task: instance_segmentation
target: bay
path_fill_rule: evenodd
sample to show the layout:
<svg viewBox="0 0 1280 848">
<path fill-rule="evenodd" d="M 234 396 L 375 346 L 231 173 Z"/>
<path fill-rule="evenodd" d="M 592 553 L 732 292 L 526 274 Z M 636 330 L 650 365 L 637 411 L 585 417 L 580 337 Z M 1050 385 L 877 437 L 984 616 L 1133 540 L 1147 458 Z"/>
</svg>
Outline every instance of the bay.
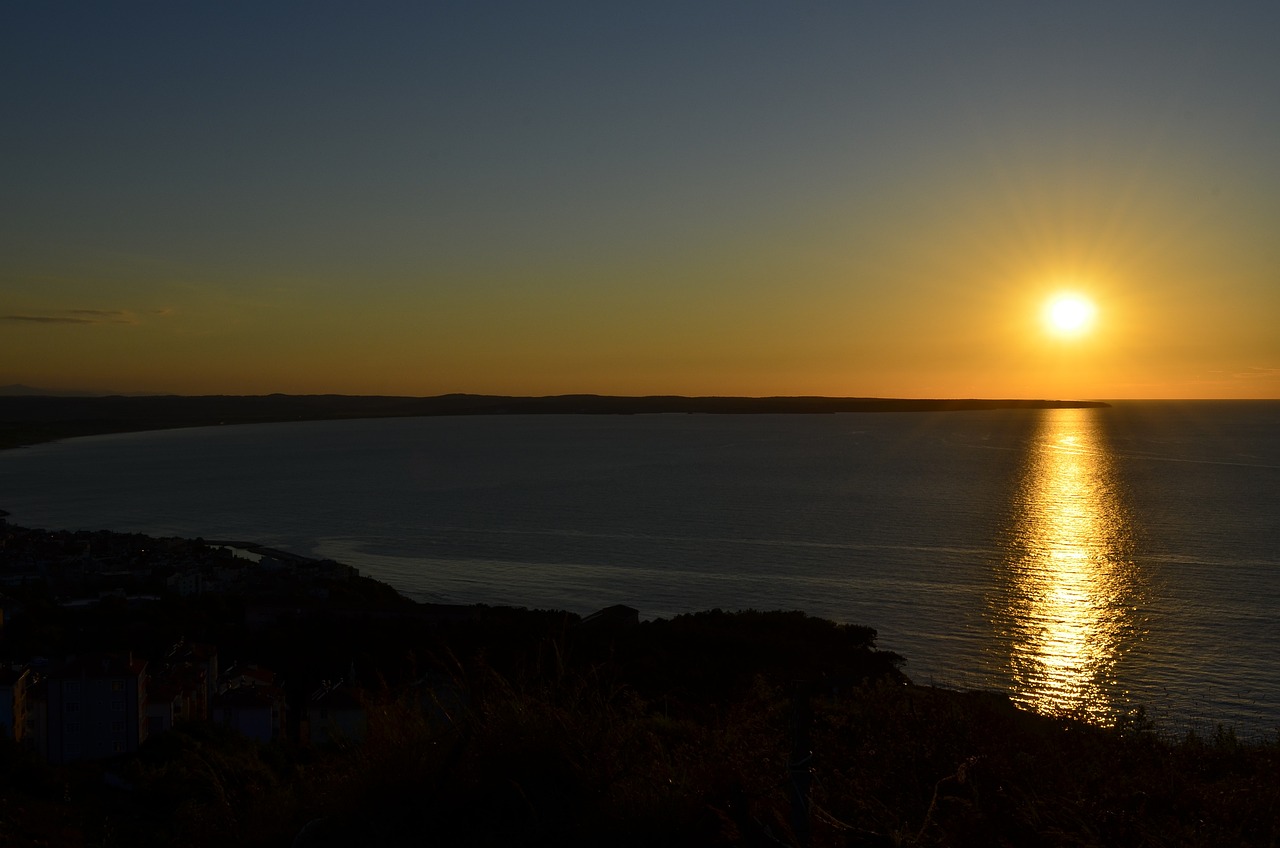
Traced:
<svg viewBox="0 0 1280 848">
<path fill-rule="evenodd" d="M 500 416 L 287 423 L 96 436 L 0 453 L 0 503 L 14 523 L 51 529 L 98 529 L 247 540 L 345 562 L 419 600 L 554 607 L 582 613 L 624 602 L 651 618 L 710 608 L 785 608 L 878 628 L 881 646 L 907 656 L 906 671 L 916 682 L 1003 690 L 1027 707 L 1111 722 L 1139 703 L 1169 732 L 1223 722 L 1248 735 L 1274 734 L 1280 723 L 1280 672 L 1273 660 L 1280 646 L 1280 443 L 1280 402 L 1123 402 L 1108 409 L 811 415 Z"/>
</svg>

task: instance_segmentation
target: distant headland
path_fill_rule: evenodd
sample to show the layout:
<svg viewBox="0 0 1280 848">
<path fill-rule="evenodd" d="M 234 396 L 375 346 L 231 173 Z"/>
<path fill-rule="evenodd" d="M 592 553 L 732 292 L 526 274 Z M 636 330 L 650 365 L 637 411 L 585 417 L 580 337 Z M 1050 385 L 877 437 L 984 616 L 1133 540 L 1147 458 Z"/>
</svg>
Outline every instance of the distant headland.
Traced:
<svg viewBox="0 0 1280 848">
<path fill-rule="evenodd" d="M 456 394 L 422 397 L 271 394 L 263 396 L 0 396 L 0 449 L 77 436 L 185 427 L 312 420 L 466 415 L 567 414 L 615 415 L 672 413 L 731 414 L 805 414 L 968 411 L 981 410 L 1107 407 L 1104 402 L 1064 400 L 867 398 L 806 396 L 758 397 L 610 396 L 583 394 L 531 397 Z"/>
</svg>

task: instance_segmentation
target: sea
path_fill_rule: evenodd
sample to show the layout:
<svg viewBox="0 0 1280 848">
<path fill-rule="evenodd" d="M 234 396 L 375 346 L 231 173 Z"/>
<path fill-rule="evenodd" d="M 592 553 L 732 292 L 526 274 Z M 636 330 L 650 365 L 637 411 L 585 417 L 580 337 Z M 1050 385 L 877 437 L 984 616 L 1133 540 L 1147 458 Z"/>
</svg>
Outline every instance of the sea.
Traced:
<svg viewBox="0 0 1280 848">
<path fill-rule="evenodd" d="M 1005 692 L 1023 707 L 1111 724 L 1142 716 L 1170 735 L 1230 728 L 1242 739 L 1276 739 L 1280 722 L 1280 401 L 1115 402 L 1109 408 L 799 415 L 478 416 L 279 423 L 94 436 L 0 452 L 0 504 L 14 524 L 49 529 L 95 529 L 252 542 L 349 564 L 420 601 L 555 608 L 585 614 L 619 603 L 649 619 L 709 609 L 790 609 L 878 630 L 878 646 L 905 656 L 904 672 L 917 683 Z"/>
</svg>

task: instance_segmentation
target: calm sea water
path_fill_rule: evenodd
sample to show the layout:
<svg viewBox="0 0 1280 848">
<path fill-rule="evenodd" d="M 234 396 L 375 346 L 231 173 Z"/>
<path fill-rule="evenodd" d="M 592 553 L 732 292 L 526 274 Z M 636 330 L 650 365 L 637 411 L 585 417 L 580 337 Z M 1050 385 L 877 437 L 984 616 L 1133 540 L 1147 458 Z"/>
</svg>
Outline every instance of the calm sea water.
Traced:
<svg viewBox="0 0 1280 848">
<path fill-rule="evenodd" d="M 292 423 L 92 437 L 0 453 L 0 503 L 20 525 L 248 540 L 344 561 L 420 600 L 565 608 L 580 613 L 623 602 L 651 618 L 710 608 L 786 608 L 878 628 L 881 646 L 907 656 L 906 671 L 918 682 L 1002 689 L 1027 706 L 1047 711 L 1077 711 L 1104 722 L 1139 703 L 1169 731 L 1226 721 L 1246 736 L 1275 733 L 1280 715 L 1280 403 L 1271 402 L 1119 403 L 1112 409 L 794 416 L 474 417 Z"/>
</svg>

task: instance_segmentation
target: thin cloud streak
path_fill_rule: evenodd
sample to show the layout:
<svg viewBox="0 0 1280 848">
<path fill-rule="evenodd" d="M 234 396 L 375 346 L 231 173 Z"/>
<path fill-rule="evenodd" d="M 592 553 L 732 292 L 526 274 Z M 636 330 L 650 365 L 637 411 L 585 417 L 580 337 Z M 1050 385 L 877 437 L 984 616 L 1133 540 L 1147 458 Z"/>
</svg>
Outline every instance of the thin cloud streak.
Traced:
<svg viewBox="0 0 1280 848">
<path fill-rule="evenodd" d="M 1252 366 L 1241 372 L 1234 374 L 1235 379 L 1248 381 L 1259 380 L 1269 380 L 1280 379 L 1280 368 L 1274 367 L 1256 366 Z"/>
<path fill-rule="evenodd" d="M 45 323 L 72 324 L 94 324 L 103 322 L 83 318 L 31 315 L 5 315 L 0 317 L 1 320 L 20 322 Z"/>
<path fill-rule="evenodd" d="M 108 310 L 86 309 L 64 310 L 69 314 L 94 318 L 105 318 L 103 319 L 115 318 L 120 319 L 127 318 L 132 314 L 124 310 Z"/>
<path fill-rule="evenodd" d="M 133 325 L 139 322 L 132 312 L 121 310 L 69 309 L 46 314 L 12 314 L 0 315 L 0 320 L 16 322 L 83 325 L 120 324 Z"/>
</svg>

